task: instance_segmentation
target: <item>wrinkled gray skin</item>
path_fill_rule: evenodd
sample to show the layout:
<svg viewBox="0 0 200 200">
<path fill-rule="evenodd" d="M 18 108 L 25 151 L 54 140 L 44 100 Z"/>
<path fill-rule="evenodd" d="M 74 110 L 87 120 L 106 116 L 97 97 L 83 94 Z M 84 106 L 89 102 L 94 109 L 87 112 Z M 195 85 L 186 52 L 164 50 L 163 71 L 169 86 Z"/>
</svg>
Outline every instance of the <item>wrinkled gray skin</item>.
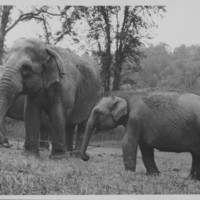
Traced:
<svg viewBox="0 0 200 200">
<path fill-rule="evenodd" d="M 136 165 L 136 160 L 138 143 L 142 154 L 142 158 L 148 174 L 158 174 L 159 172 L 154 160 L 154 148 L 162 151 L 173 152 L 190 152 L 192 156 L 192 165 L 189 177 L 200 180 L 200 97 L 194 94 L 173 92 L 144 90 L 140 90 L 122 93 L 119 93 L 118 96 L 102 98 L 92 110 L 88 121 L 81 149 L 81 153 L 82 159 L 86 161 L 89 157 L 86 152 L 92 133 L 96 131 L 115 128 L 119 125 L 123 125 L 125 128 L 125 135 L 124 135 L 122 148 L 123 152 L 123 159 L 126 171 L 127 170 L 135 171 Z"/>
<path fill-rule="evenodd" d="M 25 97 L 26 96 L 22 95 L 15 100 L 9 108 L 6 114 L 6 117 L 9 117 L 16 120 L 20 120 L 24 121 L 24 113 L 25 101 Z M 46 141 L 48 140 L 52 130 L 50 126 L 48 118 L 43 113 L 42 118 L 40 130 L 40 139 L 44 141 Z M 3 123 L 2 126 L 2 130 L 4 137 L 4 142 L 3 146 L 7 148 L 11 147 L 8 140 L 5 136 L 6 136 L 6 132 L 5 123 Z M 39 145 L 40 147 L 44 148 L 49 149 L 49 145 L 47 142 L 43 142 L 41 141 Z M 1 78 L 4 70 L 4 69 L 3 65 L 0 65 L 0 76 Z"/>
<path fill-rule="evenodd" d="M 0 126 L 9 107 L 15 98 L 22 94 L 27 94 L 27 101 L 25 111 L 25 123 L 26 129 L 25 148 L 27 152 L 31 153 L 38 154 L 38 136 L 40 128 L 41 118 L 41 114 L 43 109 L 48 116 L 52 127 L 52 150 L 51 155 L 56 156 L 65 157 L 67 149 L 66 147 L 66 143 L 71 142 L 73 137 L 72 133 L 76 124 L 79 125 L 77 133 L 78 137 L 77 148 L 80 149 L 86 121 L 93 106 L 98 98 L 100 89 L 100 80 L 94 66 L 90 66 L 87 62 L 67 49 L 63 49 L 48 45 L 37 39 L 26 39 L 22 38 L 15 41 L 4 64 L 5 68 L 0 84 Z M 72 144 L 67 144 L 67 146 L 72 146 Z"/>
<path fill-rule="evenodd" d="M 5 116 L 13 119 L 20 120 L 24 121 L 24 114 L 25 100 L 25 96 L 23 95 L 21 95 L 12 103 L 8 110 Z M 39 146 L 43 148 L 49 149 L 49 145 L 48 142 L 43 142 L 49 140 L 49 136 L 51 136 L 51 132 L 52 130 L 48 119 L 46 115 L 44 114 L 43 113 L 42 118 L 40 130 L 40 140 L 44 140 L 40 142 Z M 3 126 L 3 133 L 4 137 L 6 136 L 5 123 Z M 5 141 L 7 145 L 4 146 L 6 147 L 11 147 L 8 145 L 9 143 L 7 138 Z"/>
<path fill-rule="evenodd" d="M 13 119 L 20 120 L 24 121 L 24 113 L 25 101 L 25 97 L 26 96 L 22 95 L 18 97 L 17 98 L 11 105 L 8 110 L 6 114 L 6 117 L 9 117 Z M 40 137 L 39 137 L 41 141 L 40 140 L 39 147 L 41 148 L 45 148 L 49 150 L 49 144 L 50 143 L 44 142 L 49 140 L 52 134 L 52 128 L 47 115 L 43 112 L 42 115 L 41 120 L 40 133 Z M 69 141 L 66 145 L 67 151 L 72 151 L 73 149 L 73 138 L 72 136 L 70 143 Z M 73 130 L 71 130 L 71 134 L 74 135 L 75 131 L 75 126 Z M 9 144 L 8 140 L 5 141 Z M 70 144 L 70 146 L 67 146 L 67 144 Z M 5 137 L 6 132 L 4 131 L 5 134 L 4 135 Z M 6 129 L 4 128 L 3 128 L 4 130 Z M 6 147 L 8 147 L 7 144 Z M 5 126 L 4 124 L 3 126 Z"/>
</svg>

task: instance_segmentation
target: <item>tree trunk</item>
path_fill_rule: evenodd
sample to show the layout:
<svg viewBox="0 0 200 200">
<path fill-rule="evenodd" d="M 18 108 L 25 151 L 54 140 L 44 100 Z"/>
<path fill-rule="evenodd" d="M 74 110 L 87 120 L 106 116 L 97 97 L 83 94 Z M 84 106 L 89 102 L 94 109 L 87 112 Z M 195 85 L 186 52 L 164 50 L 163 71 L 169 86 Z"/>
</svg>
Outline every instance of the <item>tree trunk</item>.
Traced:
<svg viewBox="0 0 200 200">
<path fill-rule="evenodd" d="M 3 63 L 3 59 L 4 49 L 4 36 L 3 38 L 0 30 L 0 65 L 4 64 Z"/>
<path fill-rule="evenodd" d="M 102 55 L 102 70 L 101 77 L 103 81 L 103 83 L 104 91 L 106 92 L 110 91 L 110 84 L 111 72 L 112 56 L 109 52 L 107 55 Z"/>
<path fill-rule="evenodd" d="M 112 90 L 115 91 L 120 89 L 121 73 L 122 69 L 123 59 L 122 53 L 119 53 L 122 51 L 116 51 L 115 56 L 115 63 L 113 71 L 113 76 L 114 80 L 113 82 L 113 86 Z"/>
<path fill-rule="evenodd" d="M 0 65 L 4 64 L 3 63 L 4 49 L 4 45 L 6 32 L 6 28 L 9 21 L 9 18 L 10 12 L 13 7 L 14 6 L 2 6 L 0 7 L 1 15 L 1 20 L 0 24 L 1 22 L 0 31 Z"/>
<path fill-rule="evenodd" d="M 81 147 L 81 156 L 82 160 L 86 161 L 89 160 L 89 156 L 86 153 L 87 148 L 93 133 L 95 131 L 94 122 L 95 119 L 94 118 L 93 113 L 92 113 L 89 119 L 87 124 L 86 129 L 83 140 Z"/>
<path fill-rule="evenodd" d="M 110 87 L 111 69 L 112 60 L 111 47 L 112 42 L 111 39 L 111 30 L 110 13 L 110 8 L 105 6 L 101 6 L 100 9 L 100 11 L 103 17 L 105 24 L 105 35 L 106 33 L 105 42 L 105 53 L 102 54 L 102 65 L 104 76 L 104 91 L 106 92 L 110 91 Z"/>
<path fill-rule="evenodd" d="M 120 85 L 121 77 L 120 78 L 121 72 L 121 68 L 120 64 L 115 63 L 117 64 L 115 64 L 114 74 L 113 89 L 111 90 L 116 91 L 120 89 Z"/>
</svg>

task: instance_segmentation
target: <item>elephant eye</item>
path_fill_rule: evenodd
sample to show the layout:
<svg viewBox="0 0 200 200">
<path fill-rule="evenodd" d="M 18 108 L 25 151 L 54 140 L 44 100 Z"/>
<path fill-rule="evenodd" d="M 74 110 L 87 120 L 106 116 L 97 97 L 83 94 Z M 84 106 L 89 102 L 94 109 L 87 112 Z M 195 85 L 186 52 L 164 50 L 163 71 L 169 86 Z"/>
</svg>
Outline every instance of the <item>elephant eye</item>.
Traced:
<svg viewBox="0 0 200 200">
<path fill-rule="evenodd" d="M 103 114 L 103 111 L 99 109 L 97 109 L 93 112 L 95 112 L 95 114 L 99 115 Z"/>
<path fill-rule="evenodd" d="M 24 77 L 28 77 L 31 73 L 32 71 L 31 66 L 27 65 L 23 65 L 21 71 L 21 72 Z"/>
</svg>

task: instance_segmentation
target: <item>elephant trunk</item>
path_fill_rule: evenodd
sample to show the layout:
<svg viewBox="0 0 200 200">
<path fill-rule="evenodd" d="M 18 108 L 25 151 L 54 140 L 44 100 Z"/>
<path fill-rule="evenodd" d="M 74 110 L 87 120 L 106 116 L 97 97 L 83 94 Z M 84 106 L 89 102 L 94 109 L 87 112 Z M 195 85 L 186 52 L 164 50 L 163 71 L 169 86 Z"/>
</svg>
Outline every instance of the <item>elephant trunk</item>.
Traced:
<svg viewBox="0 0 200 200">
<path fill-rule="evenodd" d="M 89 160 L 89 156 L 86 154 L 87 148 L 88 145 L 92 135 L 95 129 L 94 124 L 94 120 L 90 118 L 87 124 L 86 129 L 83 140 L 81 148 L 81 157 L 83 161 L 87 161 Z"/>
<path fill-rule="evenodd" d="M 4 142 L 3 129 L 2 124 L 8 109 L 11 104 L 15 98 L 22 90 L 22 78 L 19 72 L 18 73 L 16 69 L 10 69 L 9 67 L 7 68 L 6 68 L 0 80 L 0 143 L 2 143 Z"/>
</svg>

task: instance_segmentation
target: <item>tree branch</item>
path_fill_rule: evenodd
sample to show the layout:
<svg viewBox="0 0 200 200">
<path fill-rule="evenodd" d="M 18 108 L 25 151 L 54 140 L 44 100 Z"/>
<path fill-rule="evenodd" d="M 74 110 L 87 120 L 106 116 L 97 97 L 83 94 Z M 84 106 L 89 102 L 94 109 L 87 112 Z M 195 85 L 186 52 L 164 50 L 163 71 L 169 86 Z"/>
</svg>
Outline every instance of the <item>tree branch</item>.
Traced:
<svg viewBox="0 0 200 200">
<path fill-rule="evenodd" d="M 44 8 L 38 9 L 35 10 L 41 13 L 45 13 L 52 16 L 63 16 L 64 14 L 64 12 L 59 13 L 55 13 L 49 12 L 48 11 L 43 9 Z"/>
<path fill-rule="evenodd" d="M 13 7 L 14 6 L 3 6 L 2 12 L 1 27 L 1 31 L 3 31 L 3 35 L 7 34 L 6 33 L 6 27 L 9 21 L 9 18 L 10 12 Z"/>
<path fill-rule="evenodd" d="M 20 15 L 18 19 L 14 21 L 14 23 L 4 31 L 7 33 L 13 28 L 21 21 L 24 21 L 30 19 L 28 20 L 35 18 L 36 20 L 37 16 L 39 16 L 42 12 L 43 11 L 38 11 L 38 13 L 27 13 Z"/>
<path fill-rule="evenodd" d="M 49 45 L 50 43 L 50 38 L 49 40 L 50 35 L 50 31 L 49 33 L 47 25 L 48 24 L 44 18 L 44 15 L 42 18 L 38 18 L 39 21 L 43 21 L 43 25 L 45 34 L 46 41 Z"/>
</svg>

